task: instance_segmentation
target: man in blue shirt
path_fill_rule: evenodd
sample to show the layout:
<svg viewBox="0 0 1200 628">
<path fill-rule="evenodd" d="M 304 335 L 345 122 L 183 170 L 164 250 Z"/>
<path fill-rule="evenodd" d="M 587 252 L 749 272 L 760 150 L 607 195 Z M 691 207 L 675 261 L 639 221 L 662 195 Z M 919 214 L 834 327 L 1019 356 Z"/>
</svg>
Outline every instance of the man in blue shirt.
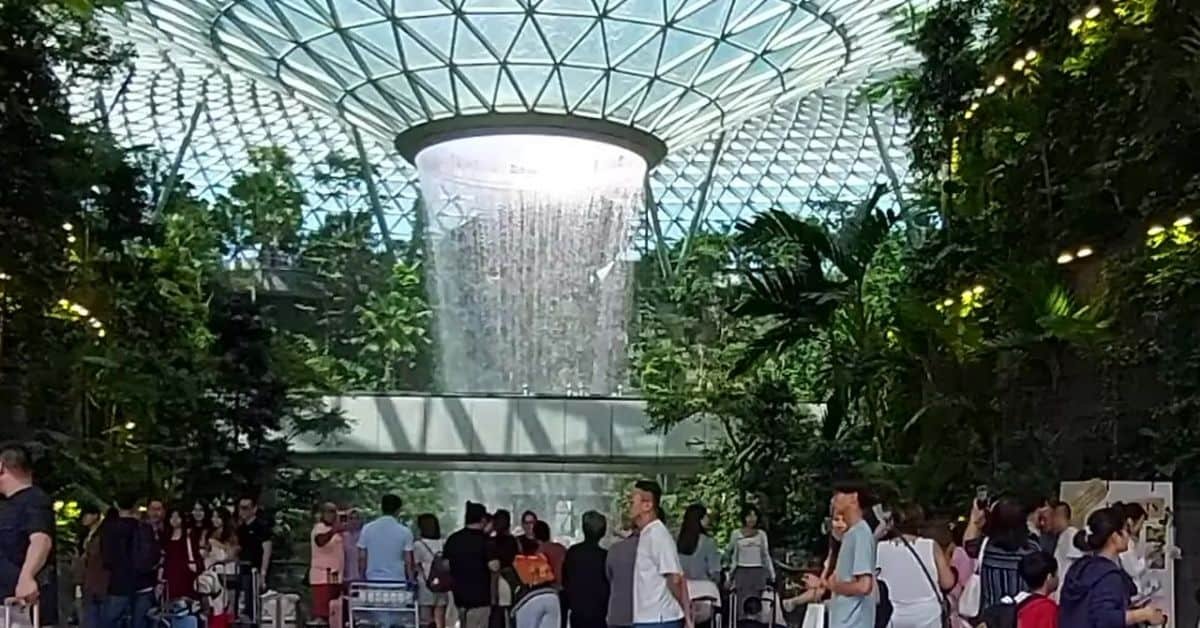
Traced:
<svg viewBox="0 0 1200 628">
<path fill-rule="evenodd" d="M 865 486 L 853 484 L 835 486 L 833 504 L 834 514 L 843 517 L 848 527 L 844 534 L 834 571 L 830 576 L 826 587 L 833 593 L 829 611 L 829 628 L 874 628 L 877 602 L 875 581 L 876 559 L 876 541 L 869 525 L 864 519 L 864 510 L 869 507 Z"/>
<path fill-rule="evenodd" d="M 406 582 L 411 580 L 415 571 L 413 556 L 414 537 L 410 529 L 397 519 L 402 507 L 402 500 L 397 496 L 389 494 L 382 497 L 381 504 L 382 515 L 364 526 L 357 542 L 359 565 L 364 580 L 371 581 L 389 581 Z"/>
</svg>

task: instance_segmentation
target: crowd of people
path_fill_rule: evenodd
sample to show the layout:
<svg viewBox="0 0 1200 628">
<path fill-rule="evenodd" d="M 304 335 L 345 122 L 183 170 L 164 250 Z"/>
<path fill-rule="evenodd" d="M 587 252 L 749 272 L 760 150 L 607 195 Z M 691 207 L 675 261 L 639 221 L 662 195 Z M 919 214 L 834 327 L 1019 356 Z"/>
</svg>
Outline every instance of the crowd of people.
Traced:
<svg viewBox="0 0 1200 628">
<path fill-rule="evenodd" d="M 1165 612 L 1149 601 L 1153 592 L 1136 539 L 1147 514 L 1138 504 L 1115 504 L 1090 513 L 1082 530 L 1074 528 L 1070 504 L 1045 499 L 1029 505 L 1010 498 L 975 500 L 969 516 L 950 523 L 927 521 L 920 506 L 900 503 L 889 510 L 873 502 L 866 485 L 847 483 L 833 489 L 828 520 L 829 550 L 821 564 L 807 571 L 781 568 L 774 559 L 759 510 L 748 504 L 724 553 L 710 534 L 709 513 L 702 504 L 690 505 L 682 514 L 676 536 L 667 529 L 658 484 L 644 480 L 634 485 L 624 523 L 611 531 L 603 514 L 589 510 L 581 519 L 583 540 L 569 548 L 553 540 L 549 524 L 527 510 L 515 528 L 510 512 L 467 502 L 462 528 L 444 537 L 436 513 L 417 515 L 411 527 L 401 519 L 402 499 L 386 494 L 368 523 L 359 511 L 321 503 L 310 534 L 310 617 L 340 628 L 346 582 L 404 583 L 411 589 L 422 628 L 695 628 L 725 619 L 741 628 L 772 628 L 790 623 L 815 628 L 1111 628 L 1165 624 Z M 202 600 L 206 625 L 228 628 L 265 587 L 273 557 L 272 526 L 252 495 L 228 505 L 192 501 L 185 508 L 123 494 L 108 512 L 84 507 L 78 551 L 79 623 L 88 628 L 150 628 L 157 609 L 178 600 Z M 49 497 L 34 485 L 29 455 L 20 447 L 4 446 L 0 456 L 0 596 L 31 604 L 42 601 L 42 626 L 54 625 L 53 586 L 45 580 L 53 555 L 55 521 Z M 406 625 L 401 621 L 375 615 L 373 622 L 382 628 Z"/>
</svg>

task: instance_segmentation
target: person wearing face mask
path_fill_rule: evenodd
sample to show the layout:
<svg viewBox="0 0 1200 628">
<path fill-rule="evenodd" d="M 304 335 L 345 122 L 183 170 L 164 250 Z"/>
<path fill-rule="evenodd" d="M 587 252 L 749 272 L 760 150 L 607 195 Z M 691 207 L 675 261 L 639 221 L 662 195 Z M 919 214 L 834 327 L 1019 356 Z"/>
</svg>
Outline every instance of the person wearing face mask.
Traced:
<svg viewBox="0 0 1200 628">
<path fill-rule="evenodd" d="M 1067 573 L 1061 590 L 1059 628 L 1121 628 L 1138 624 L 1162 625 L 1167 621 L 1163 610 L 1150 606 L 1132 609 L 1130 601 L 1136 590 L 1132 581 L 1119 565 L 1119 556 L 1129 548 L 1129 533 L 1125 514 L 1121 508 L 1109 507 L 1094 512 L 1088 517 L 1086 529 L 1076 535 L 1076 545 L 1086 555 L 1075 562 Z"/>
</svg>

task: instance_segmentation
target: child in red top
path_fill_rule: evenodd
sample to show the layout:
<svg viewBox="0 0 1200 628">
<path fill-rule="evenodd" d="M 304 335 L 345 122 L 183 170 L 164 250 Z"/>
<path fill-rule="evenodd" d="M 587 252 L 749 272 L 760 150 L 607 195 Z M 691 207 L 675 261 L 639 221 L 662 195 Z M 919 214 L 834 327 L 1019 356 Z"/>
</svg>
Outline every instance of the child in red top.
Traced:
<svg viewBox="0 0 1200 628">
<path fill-rule="evenodd" d="M 1053 556 L 1045 552 L 1034 552 L 1023 557 L 1019 565 L 1019 572 L 1030 593 L 1028 597 L 1019 602 L 1017 612 L 1017 628 L 1059 628 L 1059 609 L 1057 603 L 1051 597 L 1056 591 L 1058 586 L 1057 563 Z"/>
</svg>

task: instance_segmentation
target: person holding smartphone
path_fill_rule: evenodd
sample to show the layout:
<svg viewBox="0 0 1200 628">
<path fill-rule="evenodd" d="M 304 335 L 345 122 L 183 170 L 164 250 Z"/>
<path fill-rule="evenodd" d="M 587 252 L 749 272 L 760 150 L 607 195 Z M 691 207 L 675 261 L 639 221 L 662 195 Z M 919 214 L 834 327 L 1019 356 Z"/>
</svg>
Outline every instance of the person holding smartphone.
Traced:
<svg viewBox="0 0 1200 628">
<path fill-rule="evenodd" d="M 1086 529 L 1076 535 L 1076 546 L 1087 554 L 1072 565 L 1061 588 L 1059 628 L 1122 628 L 1139 624 L 1157 626 L 1166 624 L 1166 615 L 1162 610 L 1153 606 L 1131 608 L 1130 600 L 1136 592 L 1135 585 L 1119 564 L 1119 555 L 1128 549 L 1130 536 L 1124 512 L 1118 508 L 1109 507 L 1094 512 L 1088 517 Z"/>
</svg>

